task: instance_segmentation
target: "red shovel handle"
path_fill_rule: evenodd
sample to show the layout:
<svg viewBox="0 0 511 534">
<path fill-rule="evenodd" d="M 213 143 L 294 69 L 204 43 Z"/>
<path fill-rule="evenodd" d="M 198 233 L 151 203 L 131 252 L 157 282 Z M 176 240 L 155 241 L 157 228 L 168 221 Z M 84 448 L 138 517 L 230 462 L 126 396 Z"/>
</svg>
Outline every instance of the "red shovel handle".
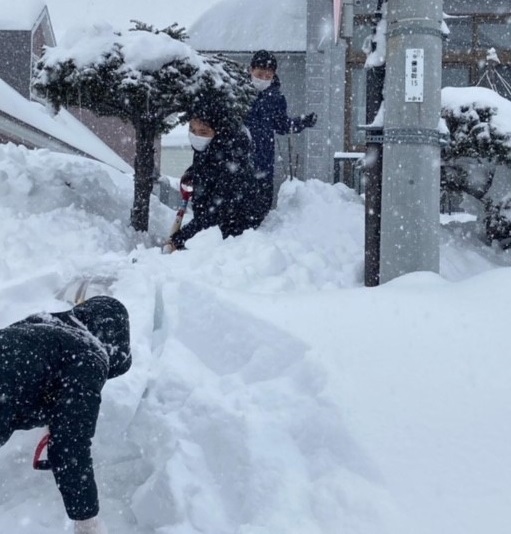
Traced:
<svg viewBox="0 0 511 534">
<path fill-rule="evenodd" d="M 33 460 L 33 468 L 37 470 L 48 470 L 52 468 L 48 460 L 41 460 L 40 458 L 44 449 L 47 447 L 50 437 L 50 433 L 44 435 L 38 444 L 36 448 Z"/>
<path fill-rule="evenodd" d="M 185 174 L 180 181 L 180 190 L 183 201 L 188 202 L 191 198 L 193 194 L 193 190 L 192 179 L 189 174 Z"/>
<path fill-rule="evenodd" d="M 188 202 L 191 198 L 193 194 L 193 189 L 190 191 L 184 191 L 182 186 L 181 191 L 182 199 L 186 202 Z"/>
</svg>

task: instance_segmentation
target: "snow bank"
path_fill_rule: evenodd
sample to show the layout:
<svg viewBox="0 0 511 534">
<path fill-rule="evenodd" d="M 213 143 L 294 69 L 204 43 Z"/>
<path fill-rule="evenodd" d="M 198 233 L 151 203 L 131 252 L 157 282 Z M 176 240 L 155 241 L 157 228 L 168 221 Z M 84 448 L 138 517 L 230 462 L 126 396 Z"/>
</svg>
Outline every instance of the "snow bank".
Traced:
<svg viewBox="0 0 511 534">
<path fill-rule="evenodd" d="M 30 150 L 10 144 L 0 146 L 0 210 L 2 221 L 0 228 L 0 241 L 2 245 L 2 257 L 0 261 L 0 278 L 3 282 L 43 271 L 55 271 L 65 278 L 75 276 L 77 267 L 81 269 L 97 268 L 98 262 L 111 261 L 125 257 L 126 253 L 134 247 L 138 238 L 129 226 L 129 209 L 133 193 L 132 178 L 109 167 L 85 158 L 55 154 L 46 150 Z M 156 217 L 152 221 L 153 229 L 163 232 L 164 224 L 158 225 L 158 214 L 168 211 L 154 198 L 152 202 Z"/>
<path fill-rule="evenodd" d="M 188 250 L 165 257 L 150 242 L 165 235 L 175 212 L 153 201 L 150 233 L 143 239 L 127 227 L 132 191 L 126 176 L 89 160 L 6 146 L 0 147 L 0 202 L 2 257 L 0 261 L 0 327 L 34 311 L 66 309 L 70 305 L 56 297 L 59 289 L 75 277 L 97 273 L 111 279 L 107 292 L 122 300 L 130 311 L 134 364 L 129 373 L 107 383 L 93 451 L 103 516 L 111 531 L 126 534 L 397 534 L 450 532 L 508 534 L 511 458 L 505 449 L 511 434 L 504 422 L 509 418 L 511 372 L 501 340 L 506 327 L 511 268 L 495 269 L 497 264 L 511 265 L 510 254 L 484 249 L 460 221 L 448 224 L 442 232 L 442 276 L 419 272 L 374 289 L 362 288 L 363 204 L 347 187 L 314 181 L 284 183 L 278 207 L 260 229 L 223 242 L 218 231 L 212 228 L 190 241 Z M 18 432 L 0 451 L 0 532 L 55 534 L 72 530 L 51 475 L 32 471 L 29 462 L 40 431 Z"/>
</svg>

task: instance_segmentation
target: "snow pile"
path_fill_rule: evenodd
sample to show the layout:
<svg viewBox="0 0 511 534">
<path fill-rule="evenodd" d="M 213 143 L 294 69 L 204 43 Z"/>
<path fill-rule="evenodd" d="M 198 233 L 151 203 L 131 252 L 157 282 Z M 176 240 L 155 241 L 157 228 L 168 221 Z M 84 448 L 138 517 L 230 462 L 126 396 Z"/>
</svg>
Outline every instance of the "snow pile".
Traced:
<svg viewBox="0 0 511 534">
<path fill-rule="evenodd" d="M 506 449 L 511 433 L 503 422 L 509 417 L 511 369 L 501 339 L 507 325 L 511 268 L 495 270 L 496 262 L 511 265 L 509 254 L 484 249 L 459 221 L 446 226 L 442 238 L 442 271 L 455 285 L 434 274 L 415 273 L 373 290 L 362 287 L 363 233 L 363 204 L 347 187 L 316 182 L 285 182 L 276 209 L 260 229 L 223 242 L 216 228 L 190 239 L 188 250 L 165 257 L 149 241 L 166 234 L 175 212 L 152 200 L 150 236 L 144 241 L 127 227 L 132 191 L 126 176 L 91 161 L 6 146 L 0 152 L 0 202 L 2 257 L 0 265 L 0 327 L 35 311 L 66 309 L 69 305 L 56 297 L 58 290 L 75 276 L 98 274 L 109 278 L 108 291 L 126 304 L 131 316 L 134 363 L 129 373 L 106 384 L 93 452 L 103 516 L 111 531 L 126 534 L 395 534 L 452 532 L 506 534 L 508 529 L 511 458 Z M 0 532 L 55 534 L 71 530 L 52 476 L 30 470 L 29 461 L 40 432 L 18 432 L 0 451 Z"/>
<path fill-rule="evenodd" d="M 35 151 L 9 144 L 0 146 L 0 200 L 2 257 L 0 261 L 0 279 L 4 282 L 16 277 L 33 275 L 39 271 L 55 270 L 65 277 L 74 276 L 77 266 L 83 269 L 96 265 L 99 259 L 122 257 L 136 244 L 137 237 L 129 226 L 129 207 L 132 201 L 133 187 L 132 178 L 109 167 L 88 159 L 56 154 L 45 150 Z M 158 214 L 169 211 L 152 198 L 155 215 L 152 222 L 153 231 L 164 232 L 165 224 L 158 225 Z"/>
<path fill-rule="evenodd" d="M 359 197 L 344 185 L 340 184 L 333 186 L 317 181 L 302 182 L 295 180 L 284 183 L 280 192 L 279 209 L 271 213 L 260 229 L 246 232 L 243 239 L 229 238 L 223 243 L 219 229 L 213 228 L 199 234 L 187 242 L 187 254 L 175 255 L 172 259 L 172 271 L 174 275 L 209 283 L 213 286 L 267 293 L 347 287 L 361 283 L 362 279 L 364 207 Z M 167 260 L 157 257 L 150 261 L 161 262 Z M 338 228 L 338 232 L 332 232 L 331 228 Z"/>
</svg>

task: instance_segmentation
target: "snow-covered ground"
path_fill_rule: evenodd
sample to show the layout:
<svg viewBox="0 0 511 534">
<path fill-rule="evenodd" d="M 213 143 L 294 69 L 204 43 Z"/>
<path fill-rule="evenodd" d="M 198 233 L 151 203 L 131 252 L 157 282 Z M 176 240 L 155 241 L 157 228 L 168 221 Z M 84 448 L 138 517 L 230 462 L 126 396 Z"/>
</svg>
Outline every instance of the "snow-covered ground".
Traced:
<svg viewBox="0 0 511 534">
<path fill-rule="evenodd" d="M 511 521 L 511 387 L 511 369 L 504 341 L 511 298 L 511 255 L 485 246 L 478 239 L 475 222 L 455 219 L 442 227 L 441 274 L 414 273 L 377 288 L 363 288 L 363 203 L 349 188 L 315 181 L 284 183 L 277 208 L 260 229 L 223 242 L 217 229 L 210 229 L 188 242 L 188 250 L 166 256 L 150 245 L 167 233 L 175 212 L 153 199 L 149 237 L 138 237 L 128 226 L 132 189 L 130 177 L 89 160 L 3 145 L 0 149 L 0 328 L 35 311 L 68 309 L 60 291 L 79 277 L 101 277 L 113 295 L 125 303 L 131 315 L 134 364 L 129 373 L 106 384 L 94 451 L 102 514 L 112 534 L 487 534 L 508 534 Z M 31 457 L 41 431 L 19 432 L 0 451 L 0 533 L 55 534 L 72 531 L 51 474 L 32 471 Z"/>
</svg>

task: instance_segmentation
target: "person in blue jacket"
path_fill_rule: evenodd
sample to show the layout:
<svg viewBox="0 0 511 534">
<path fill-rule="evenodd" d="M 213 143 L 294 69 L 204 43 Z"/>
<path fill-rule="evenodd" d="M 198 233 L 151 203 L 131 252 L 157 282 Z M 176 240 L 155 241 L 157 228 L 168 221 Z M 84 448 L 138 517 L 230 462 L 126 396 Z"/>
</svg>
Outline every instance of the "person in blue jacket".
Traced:
<svg viewBox="0 0 511 534">
<path fill-rule="evenodd" d="M 254 146 L 253 157 L 258 189 L 258 209 L 260 222 L 264 219 L 271 209 L 273 199 L 275 148 L 275 133 L 282 135 L 301 132 L 306 128 L 314 126 L 317 120 L 316 114 L 312 113 L 292 118 L 287 115 L 287 100 L 280 90 L 280 81 L 277 75 L 277 60 L 273 54 L 265 50 L 260 50 L 254 54 L 251 60 L 250 71 L 252 82 L 257 91 L 258 95 L 251 108 L 245 122 L 250 132 Z"/>
</svg>

